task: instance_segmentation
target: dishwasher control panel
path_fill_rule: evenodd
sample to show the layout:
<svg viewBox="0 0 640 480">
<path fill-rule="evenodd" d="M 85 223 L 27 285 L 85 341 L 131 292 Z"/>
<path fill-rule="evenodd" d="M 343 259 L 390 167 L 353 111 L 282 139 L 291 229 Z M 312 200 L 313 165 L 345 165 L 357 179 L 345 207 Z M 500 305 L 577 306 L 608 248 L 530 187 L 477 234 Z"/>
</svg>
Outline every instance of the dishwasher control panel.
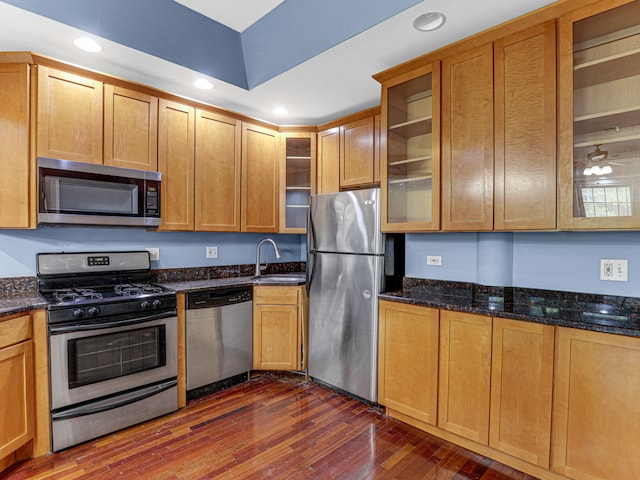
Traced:
<svg viewBox="0 0 640 480">
<path fill-rule="evenodd" d="M 187 293 L 187 309 L 209 308 L 248 302 L 252 302 L 252 291 L 251 287 L 235 287 L 231 288 L 223 288 Z"/>
</svg>

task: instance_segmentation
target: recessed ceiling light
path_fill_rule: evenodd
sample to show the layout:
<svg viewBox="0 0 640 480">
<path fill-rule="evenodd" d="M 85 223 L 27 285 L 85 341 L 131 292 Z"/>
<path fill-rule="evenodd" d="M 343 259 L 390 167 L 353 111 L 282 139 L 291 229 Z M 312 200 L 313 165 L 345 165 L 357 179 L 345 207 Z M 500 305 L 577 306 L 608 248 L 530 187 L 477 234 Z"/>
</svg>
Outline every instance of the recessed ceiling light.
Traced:
<svg viewBox="0 0 640 480">
<path fill-rule="evenodd" d="M 276 107 L 273 111 L 274 114 L 276 115 L 283 116 L 288 114 L 289 113 L 287 109 L 283 107 Z"/>
<path fill-rule="evenodd" d="M 446 19 L 445 15 L 439 12 L 428 12 L 417 16 L 413 21 L 413 26 L 416 30 L 421 31 L 432 31 L 437 29 L 441 27 L 445 23 Z"/>
<path fill-rule="evenodd" d="M 102 47 L 94 40 L 90 38 L 86 37 L 79 37 L 81 38 L 76 38 L 73 42 L 77 47 L 87 52 L 94 53 L 98 53 L 102 51 Z"/>
<path fill-rule="evenodd" d="M 213 88 L 213 84 L 207 80 L 202 78 L 195 81 L 194 82 L 194 86 L 195 86 L 200 89 L 205 89 L 203 90 L 211 89 Z"/>
</svg>

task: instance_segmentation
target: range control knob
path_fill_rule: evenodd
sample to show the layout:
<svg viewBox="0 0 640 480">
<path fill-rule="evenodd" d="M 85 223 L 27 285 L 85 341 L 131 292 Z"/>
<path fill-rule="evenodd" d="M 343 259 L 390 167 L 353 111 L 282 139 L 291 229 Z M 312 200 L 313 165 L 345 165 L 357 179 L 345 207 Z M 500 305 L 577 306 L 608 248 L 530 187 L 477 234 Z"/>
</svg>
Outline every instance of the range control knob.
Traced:
<svg viewBox="0 0 640 480">
<path fill-rule="evenodd" d="M 144 310 L 149 308 L 151 304 L 150 303 L 150 302 L 145 300 L 140 303 L 140 308 Z"/>
<path fill-rule="evenodd" d="M 78 319 L 85 317 L 85 311 L 82 309 L 74 309 L 72 313 L 73 318 Z"/>
<path fill-rule="evenodd" d="M 99 315 L 100 311 L 98 307 L 90 307 L 87 312 L 88 316 L 91 317 L 96 317 Z"/>
<path fill-rule="evenodd" d="M 162 302 L 158 299 L 154 300 L 153 299 L 152 305 L 153 309 L 158 308 L 160 307 Z"/>
</svg>

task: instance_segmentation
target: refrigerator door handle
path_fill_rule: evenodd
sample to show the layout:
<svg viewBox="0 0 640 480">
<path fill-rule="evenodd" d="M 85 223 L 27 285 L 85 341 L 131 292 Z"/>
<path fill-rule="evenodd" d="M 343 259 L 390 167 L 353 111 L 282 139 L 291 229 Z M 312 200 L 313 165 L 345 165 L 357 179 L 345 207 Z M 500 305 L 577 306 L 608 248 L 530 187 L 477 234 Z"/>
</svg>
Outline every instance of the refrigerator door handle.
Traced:
<svg viewBox="0 0 640 480">
<path fill-rule="evenodd" d="M 314 277 L 316 264 L 317 260 L 317 254 L 310 252 L 308 252 L 308 258 L 306 272 L 306 285 L 307 297 L 310 291 L 312 282 Z M 309 257 L 311 257 L 311 261 L 309 261 Z"/>
</svg>

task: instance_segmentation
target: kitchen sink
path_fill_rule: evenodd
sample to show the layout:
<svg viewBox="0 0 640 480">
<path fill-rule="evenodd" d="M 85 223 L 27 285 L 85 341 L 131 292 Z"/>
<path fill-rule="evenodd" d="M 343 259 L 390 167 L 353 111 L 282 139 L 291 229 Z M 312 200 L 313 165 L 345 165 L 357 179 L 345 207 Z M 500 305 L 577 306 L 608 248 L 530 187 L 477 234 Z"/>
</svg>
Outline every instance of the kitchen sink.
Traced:
<svg viewBox="0 0 640 480">
<path fill-rule="evenodd" d="M 252 277 L 253 281 L 257 283 L 264 283 L 289 284 L 296 285 L 301 283 L 305 281 L 305 273 L 286 273 L 284 274 L 268 274 L 257 276 Z"/>
</svg>

